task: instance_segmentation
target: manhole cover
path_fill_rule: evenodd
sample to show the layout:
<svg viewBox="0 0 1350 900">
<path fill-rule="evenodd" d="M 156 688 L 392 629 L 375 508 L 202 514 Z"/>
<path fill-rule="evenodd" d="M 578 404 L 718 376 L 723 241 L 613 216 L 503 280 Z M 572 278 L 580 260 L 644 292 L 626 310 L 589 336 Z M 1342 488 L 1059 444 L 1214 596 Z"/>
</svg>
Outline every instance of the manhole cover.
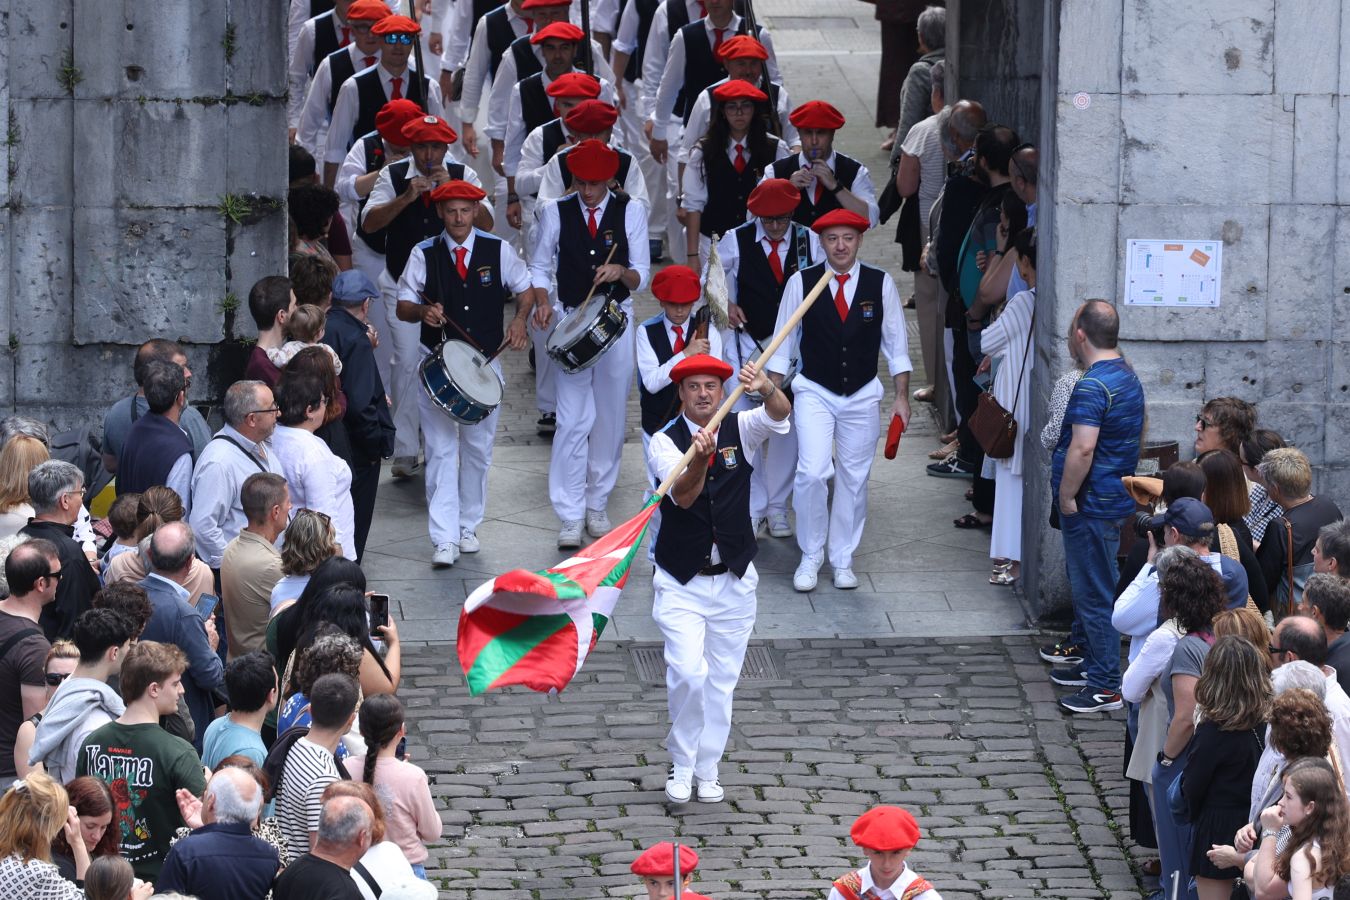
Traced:
<svg viewBox="0 0 1350 900">
<path fill-rule="evenodd" d="M 817 17 L 795 16 L 770 16 L 770 23 L 775 30 L 819 30 L 823 31 L 841 29 L 854 29 L 858 28 L 856 20 L 851 17 Z"/>
<path fill-rule="evenodd" d="M 783 679 L 768 647 L 761 645 L 751 645 L 747 650 L 740 677 L 741 681 L 773 681 Z M 652 684 L 665 684 L 665 666 L 662 647 L 643 647 L 631 649 L 631 654 L 641 682 Z"/>
</svg>

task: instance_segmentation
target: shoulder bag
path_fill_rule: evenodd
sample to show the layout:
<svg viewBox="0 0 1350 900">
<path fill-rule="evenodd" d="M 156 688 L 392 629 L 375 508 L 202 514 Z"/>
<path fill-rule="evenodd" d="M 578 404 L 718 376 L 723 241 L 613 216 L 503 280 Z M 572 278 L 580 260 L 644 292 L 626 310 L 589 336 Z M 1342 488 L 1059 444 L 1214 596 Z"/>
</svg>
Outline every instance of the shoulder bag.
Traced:
<svg viewBox="0 0 1350 900">
<path fill-rule="evenodd" d="M 1008 459 L 1014 455 L 1018 433 L 1018 426 L 1013 413 L 1002 407 L 995 398 L 991 390 L 986 390 L 979 396 L 976 408 L 970 419 L 971 432 L 988 457 L 995 459 Z M 1015 392 L 1013 408 L 1016 409 L 1023 378 L 1026 371 L 1034 329 L 1035 310 L 1034 305 L 1029 325 L 1026 349 Z"/>
</svg>

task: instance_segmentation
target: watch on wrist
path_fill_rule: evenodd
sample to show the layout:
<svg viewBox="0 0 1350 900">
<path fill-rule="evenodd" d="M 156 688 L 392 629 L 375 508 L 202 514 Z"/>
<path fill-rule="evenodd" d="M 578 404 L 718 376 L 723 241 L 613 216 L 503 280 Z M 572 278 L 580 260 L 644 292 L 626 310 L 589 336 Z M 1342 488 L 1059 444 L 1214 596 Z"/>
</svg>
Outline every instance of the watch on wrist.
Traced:
<svg viewBox="0 0 1350 900">
<path fill-rule="evenodd" d="M 834 195 L 838 195 L 843 188 L 842 184 L 836 181 L 836 185 L 832 188 L 825 189 L 830 193 Z"/>
<path fill-rule="evenodd" d="M 1164 767 L 1171 767 L 1175 761 L 1166 755 L 1165 752 L 1160 750 L 1157 755 L 1157 762 Z"/>
</svg>

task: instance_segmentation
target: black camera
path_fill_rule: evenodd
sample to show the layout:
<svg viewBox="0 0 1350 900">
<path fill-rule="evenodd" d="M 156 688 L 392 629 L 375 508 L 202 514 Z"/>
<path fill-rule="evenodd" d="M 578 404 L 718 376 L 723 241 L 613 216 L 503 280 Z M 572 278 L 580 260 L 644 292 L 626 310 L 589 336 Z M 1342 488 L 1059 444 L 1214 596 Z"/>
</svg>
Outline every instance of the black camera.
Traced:
<svg viewBox="0 0 1350 900">
<path fill-rule="evenodd" d="M 1136 535 L 1141 539 L 1146 539 L 1151 532 L 1158 547 L 1162 547 L 1164 543 L 1164 537 L 1163 514 L 1156 515 L 1146 512 L 1136 512 L 1133 522 L 1133 528 Z"/>
</svg>

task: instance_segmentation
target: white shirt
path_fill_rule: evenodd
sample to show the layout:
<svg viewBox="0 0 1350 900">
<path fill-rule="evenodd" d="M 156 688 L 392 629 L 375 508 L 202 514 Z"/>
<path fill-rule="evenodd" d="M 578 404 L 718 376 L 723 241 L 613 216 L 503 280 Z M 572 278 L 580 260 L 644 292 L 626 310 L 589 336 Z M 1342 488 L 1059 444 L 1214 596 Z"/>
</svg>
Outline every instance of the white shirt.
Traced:
<svg viewBox="0 0 1350 900">
<path fill-rule="evenodd" d="M 1112 613 L 1112 626 L 1123 635 L 1131 638 L 1128 661 L 1133 662 L 1143 648 L 1143 640 L 1157 628 L 1160 604 L 1159 582 L 1156 566 L 1146 563 L 1116 601 Z M 1221 554 L 1203 554 L 1201 558 L 1216 572 L 1222 575 Z"/>
<path fill-rule="evenodd" d="M 399 884 L 412 882 L 416 877 L 404 853 L 397 843 L 387 839 L 377 844 L 372 844 L 361 858 L 360 863 L 380 887 L 383 894 Z M 364 900 L 376 900 L 376 896 L 363 876 L 353 868 L 349 873 Z M 470 0 L 457 0 L 457 5 L 470 2 Z"/>
<path fill-rule="evenodd" d="M 356 78 L 351 78 L 342 85 L 330 119 L 324 163 L 342 164 L 353 139 L 352 131 L 360 113 L 360 103 Z M 378 69 L 386 100 L 391 96 L 393 77 L 399 77 L 402 96 L 407 97 L 411 81 L 417 75 L 411 65 L 399 76 L 394 76 L 381 64 Z M 444 110 L 438 81 L 432 77 L 428 82 L 427 111 L 430 115 L 444 117 Z"/>
<path fill-rule="evenodd" d="M 516 170 L 516 192 L 523 198 L 538 193 L 545 167 L 553 160 L 544 158 L 544 129 L 553 122 L 558 122 L 568 142 L 562 146 L 570 146 L 575 140 L 557 118 L 550 122 L 531 130 L 521 145 L 519 160 Z M 617 144 L 611 140 L 610 146 L 617 148 Z"/>
<path fill-rule="evenodd" d="M 361 215 L 362 224 L 372 210 L 391 203 L 396 197 L 389 166 L 385 166 L 379 173 L 369 195 L 368 201 Z M 481 182 L 476 171 L 472 166 L 463 165 L 463 180 L 481 188 Z M 452 145 L 445 158 L 446 163 L 453 162 L 463 164 L 453 155 L 457 147 Z M 408 164 L 409 178 L 420 173 L 414 160 Z M 491 212 L 490 195 L 479 202 L 480 206 Z"/>
<path fill-rule="evenodd" d="M 890 273 L 882 271 L 882 320 L 881 353 L 885 357 L 891 377 L 912 371 L 903 309 Z M 787 279 L 774 332 L 780 331 L 801 304 L 805 292 L 815 285 L 803 288 L 802 272 L 796 272 Z M 797 324 L 790 339 L 783 342 L 768 364 L 768 371 L 786 375 L 791 360 L 795 355 L 792 349 L 800 344 L 801 324 Z M 862 265 L 856 259 L 843 288 L 845 300 L 851 310 Z M 815 302 L 833 306 L 838 274 L 828 263 L 826 269 L 832 277 Z"/>
<path fill-rule="evenodd" d="M 736 303 L 738 295 L 738 283 L 740 256 L 740 247 L 735 232 L 731 231 L 724 235 L 718 244 L 718 252 L 727 280 L 730 303 Z M 780 242 L 776 251 L 781 265 L 786 272 L 786 263 L 789 252 L 796 254 L 796 240 L 794 229 L 790 227 Z M 808 237 L 807 246 L 808 258 L 803 268 L 821 260 L 824 256 L 818 237 L 812 230 L 802 227 Z M 772 250 L 772 246 L 767 239 L 767 234 L 760 219 L 754 218 L 756 242 L 767 257 Z"/>
<path fill-rule="evenodd" d="M 297 600 L 311 579 L 312 574 L 303 574 L 299 575 L 285 575 L 275 584 L 270 597 L 270 606 L 271 614 L 275 615 L 281 605 L 289 601 Z"/>
<path fill-rule="evenodd" d="M 565 162 L 556 156 L 536 170 L 538 201 L 542 202 L 563 196 L 568 189 L 564 185 L 562 168 Z M 645 180 L 638 162 L 635 157 L 630 163 L 622 187 L 632 200 L 642 205 L 650 217 L 650 201 Z M 612 138 L 608 146 L 619 149 L 618 145 Z M 521 177 L 517 176 L 517 190 L 521 191 Z"/>
<path fill-rule="evenodd" d="M 272 439 L 273 448 L 289 486 L 293 511 L 306 508 L 327 514 L 331 519 L 346 559 L 355 560 L 355 528 L 353 503 L 350 491 L 352 475 L 348 464 L 330 450 L 324 441 L 305 429 L 278 425 Z"/>
<path fill-rule="evenodd" d="M 674 112 L 676 101 L 685 81 L 685 57 L 684 36 L 681 30 L 671 41 L 658 84 L 646 82 L 646 63 L 653 59 L 653 44 L 649 39 L 644 69 L 644 93 L 653 91 L 654 95 L 650 117 L 653 122 L 653 139 L 664 140 L 677 139 L 683 121 Z M 781 81 L 770 33 L 765 28 L 758 38 L 768 53 L 767 67 L 771 81 Z M 741 24 L 741 17 L 733 12 L 730 22 L 722 31 L 723 41 L 735 36 Z M 700 20 L 704 25 L 709 48 L 715 45 L 715 28 L 709 18 Z M 657 24 L 653 21 L 653 35 Z"/>
<path fill-rule="evenodd" d="M 642 67 L 642 96 L 639 110 L 640 118 L 644 120 L 651 118 L 655 104 L 656 92 L 660 84 L 673 38 L 669 30 L 668 4 L 684 2 L 689 22 L 697 21 L 705 16 L 699 0 L 662 0 L 655 11 L 649 30 L 646 49 Z M 639 24 L 636 9 L 632 9 L 633 17 L 631 44 L 632 49 L 626 52 L 635 52 L 638 44 L 637 35 Z M 637 5 L 630 3 L 630 9 Z"/>
<path fill-rule="evenodd" d="M 514 126 L 523 129 L 523 123 L 519 121 L 519 103 L 517 86 L 520 80 L 514 54 L 508 50 L 504 53 L 491 89 L 488 102 L 488 121 L 484 132 L 491 139 L 509 142 L 508 131 Z M 595 62 L 594 76 L 601 81 L 600 99 L 612 104 L 616 102 L 613 73 L 598 44 L 592 40 L 592 51 Z M 542 50 L 536 45 L 531 45 L 531 51 L 543 66 Z M 545 75 L 545 87 L 549 83 Z"/>
<path fill-rule="evenodd" d="M 245 480 L 250 476 L 261 471 L 284 474 L 269 441 L 255 443 L 227 424 L 216 433 L 216 438 L 229 437 L 243 446 L 243 450 L 224 439 L 212 439 L 200 453 L 194 470 L 192 486 L 193 504 L 188 520 L 196 539 L 198 555 L 210 568 L 219 569 L 224 547 L 237 536 L 247 522 L 240 501 L 240 491 Z"/>
<path fill-rule="evenodd" d="M 510 243 L 502 241 L 493 235 L 474 229 L 469 234 L 463 244 L 457 244 L 446 231 L 429 241 L 423 241 L 414 247 L 399 282 L 397 300 L 421 304 L 427 302 L 420 296 L 426 285 L 426 267 L 424 246 L 434 241 L 444 241 L 453 262 L 455 249 L 462 246 L 466 250 L 465 259 L 467 265 L 471 262 L 476 237 L 500 243 L 500 263 L 502 279 L 513 295 L 519 295 L 530 287 L 530 272 Z M 490 352 L 496 348 L 484 348 Z"/>
<path fill-rule="evenodd" d="M 701 91 L 694 103 L 688 122 L 685 126 L 680 139 L 677 162 L 687 162 L 691 153 L 708 128 L 712 100 L 710 90 Z M 800 147 L 800 138 L 797 129 L 791 123 L 789 117 L 792 108 L 787 88 L 779 84 L 777 115 L 783 131 L 782 140 L 789 148 Z M 710 86 L 714 87 L 729 82 L 730 78 L 724 78 Z M 761 86 L 756 82 L 755 87 Z"/>
<path fill-rule="evenodd" d="M 557 265 L 560 222 L 558 207 L 564 203 L 580 203 L 579 195 L 573 194 L 554 201 L 540 204 L 537 210 L 537 224 L 532 236 L 534 244 L 530 251 L 529 267 L 533 287 L 551 290 Z M 648 285 L 650 270 L 650 257 L 647 236 L 647 215 L 645 207 L 641 203 L 628 202 L 625 207 L 625 229 L 629 258 L 626 268 L 636 271 L 640 281 L 629 293 L 636 294 Z M 606 193 L 596 210 L 597 221 L 601 220 L 612 194 Z M 586 211 L 583 207 L 582 214 L 586 219 Z"/>
<path fill-rule="evenodd" d="M 327 148 L 326 137 L 331 112 L 328 106 L 332 84 L 331 61 L 326 57 L 321 63 L 310 83 L 298 120 L 296 142 L 317 158 L 325 153 Z M 368 57 L 377 63 L 379 59 L 378 52 L 369 56 L 361 54 L 354 43 L 346 47 L 355 67 L 354 76 L 370 67 L 364 62 Z"/>
<path fill-rule="evenodd" d="M 870 863 L 859 870 L 862 890 L 858 894 L 862 897 L 870 897 L 874 900 L 899 900 L 911 883 L 921 877 L 906 865 L 902 872 L 889 888 L 881 888 L 876 886 L 870 873 Z M 917 895 L 913 900 L 941 900 L 941 896 L 935 888 Z M 843 900 L 843 895 L 836 889 L 832 887 L 828 900 Z"/>
<path fill-rule="evenodd" d="M 920 177 L 918 190 L 920 222 L 925 235 L 927 234 L 929 214 L 946 181 L 946 159 L 942 147 L 938 116 L 934 115 L 924 119 L 912 126 L 900 149 L 900 153 L 919 159 Z"/>
<path fill-rule="evenodd" d="M 683 199 L 680 206 L 686 210 L 702 212 L 706 206 L 708 197 L 708 189 L 702 149 L 696 145 L 690 155 L 684 170 L 681 188 Z M 743 157 L 747 166 L 751 164 L 750 151 L 744 140 L 738 142 L 728 139 L 726 151 L 727 157 L 734 165 L 737 146 L 743 147 Z M 781 139 L 776 139 L 774 161 L 789 156 L 789 149 Z"/>
<path fill-rule="evenodd" d="M 674 354 L 666 363 L 660 363 L 645 326 L 637 329 L 637 342 L 636 353 L 638 377 L 647 391 L 654 394 L 672 384 L 669 375 L 672 368 L 687 356 L 683 350 Z M 712 327 L 708 328 L 709 355 L 720 359 L 722 355 L 722 342 L 719 329 Z M 667 338 L 672 348 L 676 345 L 675 325 L 666 317 L 662 315 L 661 320 L 665 327 Z M 693 339 L 691 322 L 687 320 L 683 325 L 678 326 L 686 343 Z"/>
<path fill-rule="evenodd" d="M 358 191 L 356 183 L 359 178 L 367 174 L 367 158 L 362 141 L 357 141 L 352 146 L 339 169 L 334 188 L 343 202 L 354 205 L 369 196 L 369 190 L 363 195 Z M 390 163 L 390 152 L 388 144 L 381 140 L 385 161 L 382 168 Z M 347 220 L 355 227 L 357 217 L 353 216 Z M 394 158 L 393 162 L 400 161 Z"/>
<path fill-rule="evenodd" d="M 1168 668 L 1181 635 L 1175 620 L 1169 620 L 1153 630 L 1144 641 L 1140 651 L 1132 657 L 1122 677 L 1121 694 L 1129 703 L 1141 703 L 1155 682 Z"/>
<path fill-rule="evenodd" d="M 317 68 L 313 59 L 316 37 L 316 18 L 304 20 L 292 45 L 288 73 L 288 83 L 287 118 L 289 127 L 297 127 L 301 110 L 308 88 L 308 84 Z M 333 17 L 339 45 L 342 43 L 342 29 L 347 23 L 338 18 L 335 11 Z M 308 12 L 308 3 L 303 0 L 299 0 L 305 4 L 304 12 Z M 293 4 L 290 15 L 295 16 L 296 11 Z"/>
<path fill-rule="evenodd" d="M 859 169 L 851 187 L 847 189 L 866 204 L 871 227 L 876 228 L 879 223 L 879 209 L 874 186 L 868 168 L 859 161 Z M 812 166 L 805 156 L 805 150 L 795 154 L 798 169 L 808 169 Z M 837 154 L 833 149 L 825 161 L 826 166 L 833 172 L 837 172 Z M 810 175 L 806 190 L 808 195 L 813 197 L 817 181 L 814 175 Z M 770 171 L 766 171 L 764 181 L 776 176 Z"/>
<path fill-rule="evenodd" d="M 443 47 L 441 62 L 443 70 L 452 72 L 465 66 L 470 52 L 470 40 L 471 31 L 476 38 L 477 31 L 481 29 L 481 19 L 476 29 L 472 20 L 474 4 L 471 0 L 454 0 L 442 23 Z"/>
<path fill-rule="evenodd" d="M 490 87 L 495 82 L 490 73 L 490 52 L 487 33 L 484 21 L 480 20 L 475 31 L 464 62 L 465 74 L 459 103 L 461 121 L 472 124 L 477 117 L 482 101 L 484 86 Z M 529 28 L 525 20 L 508 4 L 506 8 L 508 21 L 516 37 L 521 37 L 529 33 Z M 503 53 L 503 62 L 509 54 L 509 49 Z M 471 0 L 465 6 L 471 10 Z M 444 58 L 449 55 L 449 44 Z M 461 4 L 456 2 L 457 9 Z"/>
<path fill-rule="evenodd" d="M 193 469 L 194 465 L 191 452 L 186 452 L 179 457 L 171 468 L 165 480 L 165 486 L 175 491 L 180 496 L 185 513 L 191 513 L 191 493 Z"/>
<path fill-rule="evenodd" d="M 503 167 L 507 176 L 515 178 L 521 159 L 521 148 L 526 137 L 525 122 L 520 94 L 520 83 L 515 83 L 511 88 L 508 102 L 505 131 L 500 137 L 505 143 Z M 617 99 L 612 82 L 601 78 L 599 99 L 612 105 L 617 105 Z M 552 81 L 545 72 L 542 76 L 543 85 L 546 89 Z M 500 136 L 491 134 L 495 138 Z"/>
</svg>

